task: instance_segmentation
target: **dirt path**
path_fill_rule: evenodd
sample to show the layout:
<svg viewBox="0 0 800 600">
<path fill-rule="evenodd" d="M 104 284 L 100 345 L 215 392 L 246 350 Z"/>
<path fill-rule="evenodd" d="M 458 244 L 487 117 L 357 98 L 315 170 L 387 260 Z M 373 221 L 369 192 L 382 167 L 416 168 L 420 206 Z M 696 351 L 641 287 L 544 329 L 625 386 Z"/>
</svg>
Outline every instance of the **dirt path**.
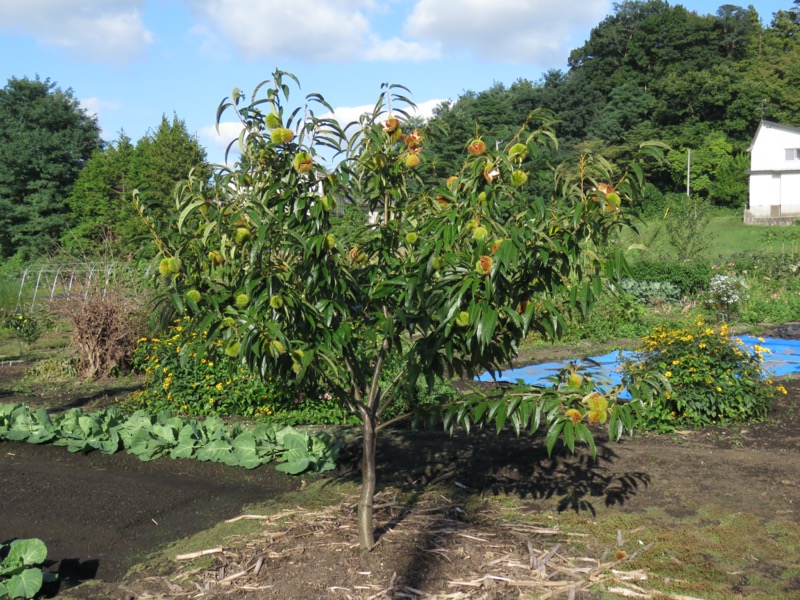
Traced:
<svg viewBox="0 0 800 600">
<path fill-rule="evenodd" d="M 141 462 L 137 457 L 121 453 L 111 456 L 94 453 L 83 455 L 71 454 L 62 447 L 0 442 L 0 479 L 3 483 L 3 492 L 0 496 L 0 542 L 15 538 L 39 537 L 46 543 L 52 571 L 57 569 L 65 586 L 88 578 L 117 579 L 144 553 L 159 545 L 207 528 L 224 519 L 240 513 L 243 505 L 263 500 L 297 487 L 299 482 L 272 469 L 249 471 L 196 461 L 164 459 L 152 462 Z"/>
</svg>

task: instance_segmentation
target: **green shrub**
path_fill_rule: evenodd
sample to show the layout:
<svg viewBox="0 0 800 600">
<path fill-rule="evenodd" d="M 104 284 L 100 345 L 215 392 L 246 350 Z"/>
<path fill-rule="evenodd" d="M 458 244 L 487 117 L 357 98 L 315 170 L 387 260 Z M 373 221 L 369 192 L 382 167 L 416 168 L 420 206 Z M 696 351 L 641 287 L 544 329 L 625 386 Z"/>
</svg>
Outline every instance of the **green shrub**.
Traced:
<svg viewBox="0 0 800 600">
<path fill-rule="evenodd" d="M 646 308 L 636 303 L 632 296 L 623 293 L 618 295 L 608 294 L 603 295 L 593 309 L 591 314 L 585 319 L 579 315 L 575 315 L 568 324 L 565 341 L 585 340 L 600 341 L 605 341 L 616 338 L 633 338 L 643 336 L 649 329 L 650 314 Z"/>
<path fill-rule="evenodd" d="M 3 328 L 11 330 L 17 338 L 20 344 L 20 351 L 22 354 L 24 344 L 27 349 L 40 338 L 47 328 L 47 319 L 41 313 L 8 312 L 2 311 L 0 313 L 3 323 Z"/>
<path fill-rule="evenodd" d="M 765 282 L 761 281 L 752 285 L 747 298 L 740 306 L 738 312 L 738 317 L 741 321 L 752 324 L 771 323 L 779 324 L 797 321 L 800 314 L 800 290 L 787 289 L 780 284 L 784 282 Z"/>
<path fill-rule="evenodd" d="M 760 278 L 779 279 L 800 279 L 800 257 L 793 254 L 749 251 L 735 254 L 729 258 L 719 258 L 712 267 L 713 270 L 726 271 Z"/>
<path fill-rule="evenodd" d="M 166 410 L 191 415 L 238 415 L 252 417 L 272 414 L 274 405 L 286 403 L 293 393 L 279 382 L 263 381 L 226 355 L 222 340 L 218 340 L 204 348 L 205 342 L 204 335 L 189 331 L 188 316 L 176 321 L 161 337 L 141 338 L 134 352 L 133 366 L 149 376 L 146 390 L 135 393 L 127 403 L 130 408 L 142 408 L 153 414 Z"/>
<path fill-rule="evenodd" d="M 655 186 L 651 183 L 647 183 L 642 190 L 641 205 L 639 213 L 642 218 L 649 220 L 657 218 L 662 219 L 667 207 L 667 202 L 663 193 Z"/>
<path fill-rule="evenodd" d="M 707 289 L 712 276 L 712 269 L 710 263 L 697 261 L 692 262 L 647 260 L 640 260 L 630 265 L 631 277 L 638 281 L 669 282 L 676 286 L 684 296 L 693 296 Z"/>
<path fill-rule="evenodd" d="M 195 416 L 206 415 L 243 416 L 257 419 L 264 422 L 292 425 L 307 424 L 331 424 L 349 422 L 350 413 L 327 394 L 319 390 L 302 396 L 291 382 L 278 377 L 261 378 L 228 355 L 229 349 L 221 339 L 207 345 L 204 335 L 190 329 L 187 316 L 173 324 L 162 337 L 141 338 L 134 353 L 134 367 L 148 375 L 147 389 L 133 394 L 126 404 L 129 409 L 144 409 L 153 415 L 163 410 Z"/>
<path fill-rule="evenodd" d="M 622 279 L 621 287 L 624 292 L 632 297 L 638 303 L 647 306 L 677 303 L 680 299 L 680 290 L 676 285 L 668 281 L 638 281 L 630 278 Z"/>
<path fill-rule="evenodd" d="M 433 384 L 430 388 L 424 378 L 419 378 L 413 388 L 401 385 L 397 391 L 397 398 L 381 416 L 382 420 L 385 421 L 403 414 L 421 410 L 426 411 L 438 406 L 443 406 L 449 403 L 457 396 L 457 392 L 449 380 L 436 376 L 433 380 Z M 395 359 L 388 362 L 382 374 L 381 385 L 384 390 L 401 372 L 403 367 L 399 360 Z"/>
<path fill-rule="evenodd" d="M 668 430 L 680 427 L 699 427 L 711 424 L 726 425 L 764 417 L 775 394 L 786 389 L 774 388 L 766 377 L 761 365 L 766 349 L 759 346 L 748 348 L 738 339 L 735 343 L 729 336 L 727 326 L 711 327 L 699 317 L 696 321 L 675 326 L 655 327 L 651 334 L 643 338 L 643 344 L 636 356 L 623 364 L 623 372 L 626 380 L 661 374 L 670 384 L 672 389 L 658 394 L 650 401 L 644 403 L 644 410 L 637 418 L 637 426 L 647 429 Z"/>
</svg>

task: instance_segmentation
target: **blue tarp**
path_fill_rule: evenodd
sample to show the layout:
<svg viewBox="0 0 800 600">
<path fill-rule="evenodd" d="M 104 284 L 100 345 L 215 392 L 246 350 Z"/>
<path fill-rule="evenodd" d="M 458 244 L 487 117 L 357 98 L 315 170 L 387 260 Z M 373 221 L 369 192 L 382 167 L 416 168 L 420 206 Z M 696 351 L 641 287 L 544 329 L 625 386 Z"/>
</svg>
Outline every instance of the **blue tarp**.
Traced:
<svg viewBox="0 0 800 600">
<path fill-rule="evenodd" d="M 770 353 L 765 353 L 763 367 L 772 376 L 777 377 L 800 373 L 800 340 L 772 338 L 759 338 L 748 336 L 735 336 L 748 347 L 758 346 L 769 349 Z M 496 380 L 515 383 L 519 380 L 530 385 L 551 385 L 546 378 L 563 369 L 570 361 L 564 361 L 531 365 L 496 373 Z M 621 382 L 621 376 L 619 369 L 621 359 L 635 355 L 630 351 L 617 351 L 601 356 L 589 357 L 600 366 L 584 369 L 588 373 L 599 373 L 608 378 L 614 386 Z M 476 378 L 481 381 L 494 381 L 492 374 L 487 372 Z"/>
</svg>

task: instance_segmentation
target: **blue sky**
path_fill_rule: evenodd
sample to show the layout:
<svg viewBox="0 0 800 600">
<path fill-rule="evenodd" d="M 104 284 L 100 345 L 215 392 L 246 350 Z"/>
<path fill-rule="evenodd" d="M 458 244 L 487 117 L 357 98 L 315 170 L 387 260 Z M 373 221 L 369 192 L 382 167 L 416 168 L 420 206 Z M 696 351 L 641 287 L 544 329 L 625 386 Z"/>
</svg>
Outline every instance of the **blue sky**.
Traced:
<svg viewBox="0 0 800 600">
<path fill-rule="evenodd" d="M 222 161 L 223 147 L 236 133 L 234 123 L 223 125 L 221 138 L 213 131 L 217 104 L 236 86 L 248 93 L 277 67 L 295 73 L 301 80 L 303 94 L 320 91 L 346 122 L 377 98 L 382 82 L 400 83 L 410 88 L 423 116 L 443 99 L 455 99 L 466 90 L 482 91 L 498 81 L 508 85 L 521 77 L 535 81 L 549 68 L 565 69 L 570 50 L 584 43 L 595 25 L 613 10 L 610 0 L 315 0 L 0 0 L 0 79 L 3 85 L 11 77 L 49 78 L 63 88 L 70 88 L 87 109 L 98 116 L 104 139 L 113 140 L 121 129 L 135 141 L 159 124 L 161 115 L 178 115 L 206 148 L 211 161 Z M 755 4 L 765 26 L 775 11 L 790 9 L 793 0 L 761 0 Z M 703 14 L 714 13 L 725 1 L 687 0 L 677 3 Z"/>
</svg>

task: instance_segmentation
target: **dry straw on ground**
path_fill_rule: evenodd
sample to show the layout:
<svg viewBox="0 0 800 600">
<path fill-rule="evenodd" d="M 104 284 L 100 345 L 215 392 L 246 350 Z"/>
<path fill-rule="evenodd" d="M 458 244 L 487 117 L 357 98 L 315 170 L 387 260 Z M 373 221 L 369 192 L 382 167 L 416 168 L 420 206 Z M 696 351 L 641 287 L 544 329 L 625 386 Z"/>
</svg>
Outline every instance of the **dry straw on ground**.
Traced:
<svg viewBox="0 0 800 600">
<path fill-rule="evenodd" d="M 648 544 L 630 555 L 622 550 L 626 534 L 618 531 L 617 548 L 607 548 L 600 557 L 577 556 L 574 542 L 585 535 L 516 520 L 501 519 L 492 509 L 482 509 L 471 515 L 442 495 L 427 495 L 412 506 L 396 503 L 386 491 L 377 499 L 376 512 L 383 526 L 378 544 L 370 554 L 360 552 L 356 538 L 355 500 L 348 498 L 336 505 L 317 510 L 292 509 L 269 515 L 242 515 L 229 521 L 248 519 L 264 521 L 260 534 L 227 540 L 219 547 L 175 557 L 174 573 L 165 578 L 149 578 L 143 591 L 130 590 L 141 600 L 163 598 L 333 598 L 367 600 L 413 598 L 450 600 L 524 598 L 590 598 L 605 590 L 629 598 L 671 598 L 675 600 L 692 600 L 685 596 L 665 594 L 646 589 L 652 578 L 644 571 L 633 569 L 637 554 L 652 550 Z M 303 569 L 314 570 L 314 587 L 304 587 Z M 203 566 L 190 560 L 204 559 Z"/>
</svg>

